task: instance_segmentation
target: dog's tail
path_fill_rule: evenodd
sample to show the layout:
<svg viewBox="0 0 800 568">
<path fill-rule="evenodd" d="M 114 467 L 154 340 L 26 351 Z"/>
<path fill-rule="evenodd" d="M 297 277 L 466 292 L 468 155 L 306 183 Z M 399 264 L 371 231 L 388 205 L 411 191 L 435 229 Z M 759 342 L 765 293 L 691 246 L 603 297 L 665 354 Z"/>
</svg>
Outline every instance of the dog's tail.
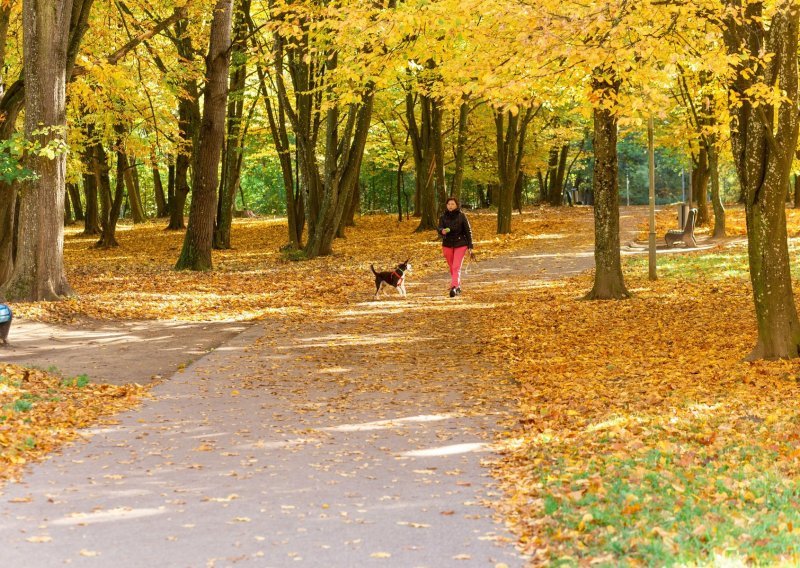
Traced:
<svg viewBox="0 0 800 568">
<path fill-rule="evenodd" d="M 378 274 L 374 268 L 374 265 L 372 264 L 371 263 L 370 267 L 373 273 L 373 274 L 377 276 Z"/>
</svg>

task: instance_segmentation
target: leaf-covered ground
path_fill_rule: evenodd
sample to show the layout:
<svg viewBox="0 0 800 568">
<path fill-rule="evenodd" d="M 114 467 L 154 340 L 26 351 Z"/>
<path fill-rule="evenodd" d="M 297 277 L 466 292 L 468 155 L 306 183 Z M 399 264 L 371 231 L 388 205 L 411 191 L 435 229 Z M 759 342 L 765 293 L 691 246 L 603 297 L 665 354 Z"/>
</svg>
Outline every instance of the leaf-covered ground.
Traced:
<svg viewBox="0 0 800 568">
<path fill-rule="evenodd" d="M 743 362 L 754 345 L 756 334 L 745 243 L 698 253 L 659 256 L 659 281 L 646 280 L 647 260 L 640 258 L 626 262 L 626 283 L 635 296 L 629 301 L 584 302 L 578 296 L 592 285 L 588 276 L 562 281 L 553 286 L 526 291 L 492 334 L 497 357 L 508 360 L 521 389 L 518 424 L 505 445 L 507 454 L 498 471 L 509 496 L 505 511 L 536 565 L 798 565 L 800 556 L 800 361 Z M 742 226 L 740 210 L 734 210 L 729 226 L 736 235 Z M 797 212 L 789 211 L 790 235 L 798 233 Z"/>
<path fill-rule="evenodd" d="M 86 376 L 63 378 L 51 372 L 0 363 L 0 480 L 14 476 L 26 462 L 41 458 L 65 442 L 77 437 L 77 429 L 93 424 L 103 417 L 134 406 L 146 394 L 147 388 L 135 384 L 121 386 L 92 384 Z"/>
<path fill-rule="evenodd" d="M 108 319 L 249 320 L 278 315 L 325 311 L 370 292 L 370 262 L 379 270 L 390 269 L 407 258 L 411 259 L 415 279 L 442 269 L 440 242 L 433 231 L 414 233 L 419 220 L 411 219 L 400 224 L 391 214 L 359 217 L 356 227 L 348 229 L 346 239 L 336 241 L 333 255 L 308 261 L 291 261 L 280 249 L 287 241 L 285 222 L 278 220 L 236 220 L 233 231 L 233 250 L 213 252 L 214 271 L 203 273 L 173 270 L 183 241 L 183 232 L 165 231 L 163 221 L 134 225 L 121 225 L 118 229 L 119 249 L 99 250 L 92 247 L 98 238 L 82 236 L 79 228 L 68 228 L 65 240 L 65 262 L 68 280 L 78 295 L 66 302 L 16 305 L 16 312 L 29 319 L 56 322 L 85 318 Z M 537 209 L 515 218 L 514 235 L 496 236 L 496 214 L 472 212 L 470 216 L 479 258 L 484 259 L 524 247 L 548 234 L 567 236 L 576 223 L 591 219 L 591 210 L 584 208 L 566 209 L 555 215 L 547 209 Z"/>
<path fill-rule="evenodd" d="M 512 373 L 519 387 L 515 418 L 503 443 L 506 455 L 495 471 L 508 496 L 502 510 L 536 565 L 680 565 L 797 563 L 800 543 L 800 409 L 800 363 L 794 361 L 743 363 L 756 335 L 744 243 L 728 242 L 696 253 L 659 256 L 659 281 L 646 280 L 646 257 L 626 257 L 626 281 L 635 298 L 621 302 L 584 302 L 579 299 L 591 286 L 590 275 L 547 282 L 534 280 L 514 287 L 498 275 L 497 284 L 482 291 L 485 301 L 469 332 L 481 343 L 480 356 L 493 358 L 498 375 Z M 79 295 L 67 302 L 17 306 L 17 312 L 29 318 L 55 322 L 79 319 L 248 319 L 329 314 L 371 294 L 370 262 L 383 269 L 411 257 L 417 278 L 442 270 L 439 246 L 431 233 L 413 233 L 414 223 L 383 216 L 362 218 L 328 258 L 294 263 L 280 252 L 285 229 L 279 221 L 241 220 L 234 226 L 234 251 L 214 252 L 215 271 L 202 274 L 172 271 L 183 234 L 162 231 L 162 223 L 120 227 L 120 249 L 102 252 L 91 248 L 93 240 L 71 230 L 66 239 L 67 276 Z M 471 214 L 481 260 L 522 249 L 557 258 L 566 250 L 591 251 L 591 208 L 542 209 L 515 218 L 513 236 L 495 238 L 493 214 Z M 729 236 L 744 235 L 742 211 L 729 210 Z M 674 225 L 674 207 L 659 214 L 658 235 Z M 788 210 L 790 238 L 800 233 L 800 215 Z"/>
</svg>

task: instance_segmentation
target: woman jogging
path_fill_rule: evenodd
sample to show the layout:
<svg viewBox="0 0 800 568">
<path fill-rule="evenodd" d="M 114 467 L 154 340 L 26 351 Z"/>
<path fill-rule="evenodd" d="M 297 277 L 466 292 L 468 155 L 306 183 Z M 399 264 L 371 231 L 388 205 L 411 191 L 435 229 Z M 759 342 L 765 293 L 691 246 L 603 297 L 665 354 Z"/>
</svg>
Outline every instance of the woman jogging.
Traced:
<svg viewBox="0 0 800 568">
<path fill-rule="evenodd" d="M 471 228 L 466 216 L 461 210 L 458 200 L 453 197 L 449 197 L 446 202 L 446 210 L 442 215 L 439 221 L 438 232 L 443 237 L 442 250 L 449 267 L 451 278 L 451 285 L 448 296 L 453 297 L 461 293 L 460 273 L 464 258 L 468 251 L 472 254 L 473 246 Z"/>
</svg>

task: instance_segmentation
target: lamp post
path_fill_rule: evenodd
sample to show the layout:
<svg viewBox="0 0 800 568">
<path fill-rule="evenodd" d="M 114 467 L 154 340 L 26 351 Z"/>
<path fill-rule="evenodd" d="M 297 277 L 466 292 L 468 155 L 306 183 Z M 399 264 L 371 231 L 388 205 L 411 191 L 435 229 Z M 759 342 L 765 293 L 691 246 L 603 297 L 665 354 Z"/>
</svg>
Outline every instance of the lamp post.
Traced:
<svg viewBox="0 0 800 568">
<path fill-rule="evenodd" d="M 649 167 L 649 279 L 653 281 L 657 280 L 656 265 L 656 244 L 655 221 L 655 171 L 654 148 L 654 128 L 652 115 L 648 120 L 648 145 Z"/>
</svg>

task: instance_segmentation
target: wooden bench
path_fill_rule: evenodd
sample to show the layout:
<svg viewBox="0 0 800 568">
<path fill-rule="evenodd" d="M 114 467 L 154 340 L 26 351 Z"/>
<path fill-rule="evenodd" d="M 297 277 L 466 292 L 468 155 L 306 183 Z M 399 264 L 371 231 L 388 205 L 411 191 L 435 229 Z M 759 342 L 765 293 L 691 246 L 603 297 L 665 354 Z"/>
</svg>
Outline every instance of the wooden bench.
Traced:
<svg viewBox="0 0 800 568">
<path fill-rule="evenodd" d="M 664 238 L 668 247 L 672 247 L 675 242 L 682 241 L 687 248 L 692 248 L 697 246 L 697 244 L 693 233 L 694 231 L 697 214 L 697 209 L 694 208 L 689 211 L 687 220 L 682 230 L 678 230 L 674 229 L 667 232 Z"/>
</svg>

